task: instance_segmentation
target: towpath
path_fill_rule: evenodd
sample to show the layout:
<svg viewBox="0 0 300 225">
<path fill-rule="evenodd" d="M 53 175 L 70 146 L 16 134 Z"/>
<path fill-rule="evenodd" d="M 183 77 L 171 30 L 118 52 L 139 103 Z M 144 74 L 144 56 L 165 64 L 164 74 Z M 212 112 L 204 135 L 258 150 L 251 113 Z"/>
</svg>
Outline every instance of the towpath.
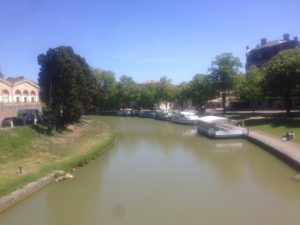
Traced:
<svg viewBox="0 0 300 225">
<path fill-rule="evenodd" d="M 283 158 L 291 163 L 299 169 L 300 169 L 300 145 L 289 141 L 283 141 L 277 137 L 275 137 L 271 135 L 257 131 L 250 130 L 249 134 L 246 135 L 246 138 L 251 141 L 256 143 L 264 147 L 265 147 L 273 153 Z"/>
</svg>

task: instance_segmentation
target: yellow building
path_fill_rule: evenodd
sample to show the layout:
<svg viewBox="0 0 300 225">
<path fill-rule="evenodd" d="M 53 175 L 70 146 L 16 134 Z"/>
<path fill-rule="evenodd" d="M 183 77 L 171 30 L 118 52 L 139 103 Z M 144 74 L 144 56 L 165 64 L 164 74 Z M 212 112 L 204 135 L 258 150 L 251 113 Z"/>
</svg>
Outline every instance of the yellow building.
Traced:
<svg viewBox="0 0 300 225">
<path fill-rule="evenodd" d="M 0 76 L 0 102 L 1 104 L 12 103 L 35 103 L 39 102 L 39 86 L 34 82 L 27 79 L 22 76 L 14 78 L 6 78 L 6 79 L 2 76 Z"/>
</svg>

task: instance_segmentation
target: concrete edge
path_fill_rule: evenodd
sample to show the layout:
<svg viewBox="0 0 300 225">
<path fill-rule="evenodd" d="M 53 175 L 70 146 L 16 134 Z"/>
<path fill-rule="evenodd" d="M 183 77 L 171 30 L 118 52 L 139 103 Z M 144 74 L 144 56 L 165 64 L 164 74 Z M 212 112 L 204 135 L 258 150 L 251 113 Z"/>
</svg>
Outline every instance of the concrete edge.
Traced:
<svg viewBox="0 0 300 225">
<path fill-rule="evenodd" d="M 248 135 L 244 135 L 244 138 L 249 141 L 261 147 L 277 157 L 282 160 L 294 169 L 298 171 L 300 171 L 300 163 L 292 157 L 284 153 L 278 149 L 274 147 L 269 145 L 264 142 L 257 139 Z"/>
<path fill-rule="evenodd" d="M 17 190 L 1 198 L 0 199 L 0 213 L 12 206 L 16 204 L 25 199 L 45 186 L 51 183 L 56 180 L 55 179 L 56 175 L 52 173 L 36 181 L 32 182 Z"/>
</svg>

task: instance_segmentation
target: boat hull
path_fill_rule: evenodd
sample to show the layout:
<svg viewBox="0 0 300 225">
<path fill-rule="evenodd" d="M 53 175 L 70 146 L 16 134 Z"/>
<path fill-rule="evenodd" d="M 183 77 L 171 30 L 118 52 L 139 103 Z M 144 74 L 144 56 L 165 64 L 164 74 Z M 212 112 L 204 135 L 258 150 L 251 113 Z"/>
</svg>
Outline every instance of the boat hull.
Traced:
<svg viewBox="0 0 300 225">
<path fill-rule="evenodd" d="M 202 130 L 198 128 L 198 134 L 207 136 L 207 137 L 215 139 L 226 139 L 241 138 L 245 135 L 244 134 L 243 132 L 232 133 L 229 133 L 225 132 L 227 133 L 214 132 L 210 132 L 203 130 Z"/>
</svg>

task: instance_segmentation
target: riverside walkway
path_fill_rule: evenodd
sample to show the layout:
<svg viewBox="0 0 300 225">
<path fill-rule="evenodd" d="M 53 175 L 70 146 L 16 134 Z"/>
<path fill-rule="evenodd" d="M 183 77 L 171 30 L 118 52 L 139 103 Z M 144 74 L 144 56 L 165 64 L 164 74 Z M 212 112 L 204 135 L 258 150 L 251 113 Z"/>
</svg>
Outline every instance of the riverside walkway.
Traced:
<svg viewBox="0 0 300 225">
<path fill-rule="evenodd" d="M 282 140 L 278 138 L 258 131 L 254 131 L 250 130 L 248 134 L 245 135 L 246 139 L 255 143 L 267 149 L 267 150 L 283 159 L 295 167 L 299 170 L 300 170 L 300 146 L 297 144 L 287 141 L 282 141 Z"/>
</svg>

